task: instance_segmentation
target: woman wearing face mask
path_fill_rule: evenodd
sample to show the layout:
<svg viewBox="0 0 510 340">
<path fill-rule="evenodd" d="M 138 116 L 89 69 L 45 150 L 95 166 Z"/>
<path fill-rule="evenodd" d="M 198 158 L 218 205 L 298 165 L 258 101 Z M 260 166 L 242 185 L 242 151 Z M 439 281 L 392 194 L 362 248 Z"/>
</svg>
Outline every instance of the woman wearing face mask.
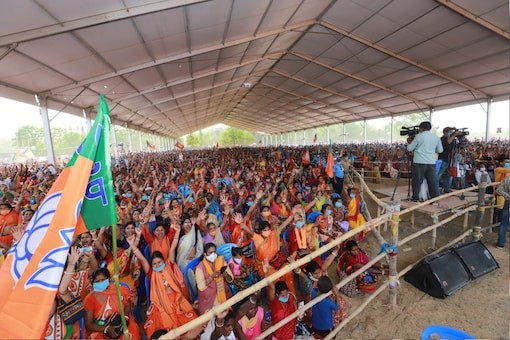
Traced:
<svg viewBox="0 0 510 340">
<path fill-rule="evenodd" d="M 291 257 L 296 258 L 301 257 L 305 254 L 307 254 L 314 250 L 318 249 L 319 245 L 318 233 L 317 232 L 318 226 L 314 224 L 306 224 L 305 219 L 304 212 L 300 209 L 294 209 L 293 218 L 294 219 L 293 228 L 291 227 L 289 234 L 290 248 L 289 250 Z"/>
<path fill-rule="evenodd" d="M 233 275 L 222 256 L 218 256 L 216 252 L 216 245 L 213 243 L 207 243 L 204 247 L 203 259 L 195 269 L 195 275 L 198 291 L 198 310 L 199 314 L 203 314 L 214 306 L 224 302 L 231 296 L 231 292 L 228 283 L 233 282 Z"/>
<path fill-rule="evenodd" d="M 275 283 L 271 282 L 267 287 L 267 295 L 271 312 L 271 323 L 274 325 L 294 312 L 297 308 L 295 296 L 289 290 L 286 283 L 282 281 L 279 281 Z M 296 319 L 292 320 L 274 332 L 273 337 L 277 339 L 293 339 L 296 325 Z M 268 275 L 270 267 L 268 261 L 265 261 L 263 266 L 265 274 Z"/>
<path fill-rule="evenodd" d="M 137 324 L 131 315 L 131 305 L 129 289 L 123 286 L 120 287 L 122 300 L 122 306 L 119 305 L 114 284 L 110 282 L 110 272 L 105 268 L 100 268 L 93 273 L 91 279 L 93 287 L 93 291 L 84 299 L 84 308 L 86 312 L 85 319 L 85 326 L 87 330 L 91 332 L 90 339 L 110 339 L 123 338 L 122 331 L 115 325 L 109 323 L 110 317 L 115 313 L 120 315 L 120 308 L 123 308 L 125 316 L 128 316 L 128 325 L 129 337 L 132 339 L 140 339 L 140 331 Z"/>
<path fill-rule="evenodd" d="M 354 229 L 363 226 L 366 222 L 360 210 L 361 208 L 361 200 L 356 188 L 349 188 L 348 191 L 346 220 L 349 222 L 350 229 Z M 363 230 L 358 236 L 358 241 L 362 241 L 364 238 L 366 233 Z"/>
<path fill-rule="evenodd" d="M 147 311 L 147 320 L 143 326 L 148 338 L 158 329 L 163 329 L 170 330 L 178 327 L 196 318 L 197 315 L 189 302 L 189 293 L 184 281 L 183 275 L 177 266 L 171 259 L 165 260 L 160 252 L 156 251 L 151 256 L 150 262 L 144 257 L 136 246 L 132 237 L 129 241 L 134 253 L 140 260 L 142 267 L 149 278 L 150 282 L 150 290 L 151 304 Z M 194 338 L 203 330 L 200 326 L 199 329 L 190 330 L 187 334 Z"/>
</svg>

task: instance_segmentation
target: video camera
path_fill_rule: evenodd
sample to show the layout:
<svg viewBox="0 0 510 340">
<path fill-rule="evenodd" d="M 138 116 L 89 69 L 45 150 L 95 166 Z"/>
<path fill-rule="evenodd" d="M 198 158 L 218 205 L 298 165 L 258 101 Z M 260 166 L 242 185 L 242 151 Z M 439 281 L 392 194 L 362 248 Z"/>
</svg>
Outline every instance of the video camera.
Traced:
<svg viewBox="0 0 510 340">
<path fill-rule="evenodd" d="M 460 132 L 457 135 L 457 137 L 459 140 L 469 135 L 469 133 L 468 128 L 462 128 L 458 129 L 454 127 L 452 129 L 453 133 L 454 133 L 458 131 Z"/>
<path fill-rule="evenodd" d="M 413 126 L 411 127 L 401 127 L 400 134 L 400 136 L 407 136 L 411 139 L 415 139 L 413 138 L 420 132 L 419 130 L 419 126 Z"/>
</svg>

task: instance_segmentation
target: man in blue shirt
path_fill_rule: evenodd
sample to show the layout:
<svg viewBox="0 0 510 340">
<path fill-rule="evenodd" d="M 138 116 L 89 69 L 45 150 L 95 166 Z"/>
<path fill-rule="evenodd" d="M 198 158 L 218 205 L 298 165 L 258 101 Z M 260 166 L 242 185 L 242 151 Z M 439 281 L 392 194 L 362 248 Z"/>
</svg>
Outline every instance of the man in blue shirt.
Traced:
<svg viewBox="0 0 510 340">
<path fill-rule="evenodd" d="M 314 334 L 323 337 L 327 336 L 332 331 L 334 327 L 333 313 L 339 309 L 339 307 L 329 296 L 312 307 L 312 325 Z M 325 294 L 332 290 L 334 294 L 340 294 L 327 275 L 319 278 L 317 284 L 317 288 L 312 288 L 312 300 L 320 294 Z"/>
<path fill-rule="evenodd" d="M 340 157 L 337 157 L 335 163 L 333 167 L 334 178 L 333 179 L 333 184 L 335 192 L 336 193 L 341 197 L 343 188 L 343 184 L 344 170 L 342 165 L 340 161 Z"/>
<path fill-rule="evenodd" d="M 438 181 L 436 173 L 436 166 L 437 154 L 444 152 L 440 138 L 430 132 L 431 128 L 431 123 L 427 121 L 421 123 L 419 126 L 419 134 L 416 135 L 414 139 L 408 138 L 408 144 L 407 149 L 409 152 L 414 151 L 412 170 L 412 202 L 419 202 L 419 197 L 420 187 L 425 177 L 431 198 L 439 196 Z"/>
</svg>

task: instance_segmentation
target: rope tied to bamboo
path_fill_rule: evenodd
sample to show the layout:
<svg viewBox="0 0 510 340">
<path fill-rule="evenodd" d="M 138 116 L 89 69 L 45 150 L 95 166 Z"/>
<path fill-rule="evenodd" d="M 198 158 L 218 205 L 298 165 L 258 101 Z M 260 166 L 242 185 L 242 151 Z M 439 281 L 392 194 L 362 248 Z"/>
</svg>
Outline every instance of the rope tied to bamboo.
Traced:
<svg viewBox="0 0 510 340">
<path fill-rule="evenodd" d="M 389 286 L 393 288 L 398 287 L 400 287 L 401 284 L 398 278 L 399 278 L 399 275 L 389 275 L 388 278 L 388 282 Z"/>
</svg>

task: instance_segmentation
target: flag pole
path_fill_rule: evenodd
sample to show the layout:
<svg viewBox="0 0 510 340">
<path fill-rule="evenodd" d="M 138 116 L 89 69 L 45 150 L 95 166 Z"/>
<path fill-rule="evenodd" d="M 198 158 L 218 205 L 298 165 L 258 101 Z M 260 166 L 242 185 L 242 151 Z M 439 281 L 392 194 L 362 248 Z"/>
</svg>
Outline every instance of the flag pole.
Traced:
<svg viewBox="0 0 510 340">
<path fill-rule="evenodd" d="M 113 259 L 113 263 L 114 273 L 113 277 L 114 279 L 114 283 L 116 290 L 117 298 L 119 303 L 119 307 L 121 319 L 122 328 L 125 340 L 129 340 L 129 334 L 126 321 L 122 299 L 120 288 L 119 276 L 118 269 L 118 261 L 117 238 L 117 226 L 113 224 L 112 229 L 112 237 Z"/>
</svg>

